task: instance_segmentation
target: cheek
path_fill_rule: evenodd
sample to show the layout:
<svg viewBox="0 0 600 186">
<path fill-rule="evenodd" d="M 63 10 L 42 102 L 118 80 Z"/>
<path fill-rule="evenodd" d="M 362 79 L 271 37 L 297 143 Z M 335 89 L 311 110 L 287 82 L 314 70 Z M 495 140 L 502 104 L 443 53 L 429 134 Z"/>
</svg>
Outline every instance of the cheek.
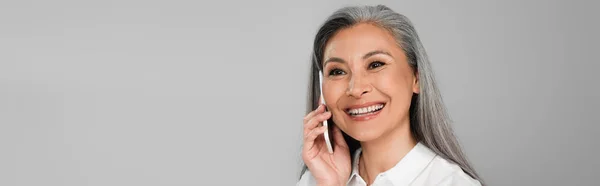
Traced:
<svg viewBox="0 0 600 186">
<path fill-rule="evenodd" d="M 377 75 L 374 82 L 375 86 L 384 94 L 391 97 L 402 95 L 406 95 L 408 93 L 412 92 L 411 76 L 400 70 L 388 70 Z"/>
<path fill-rule="evenodd" d="M 390 105 L 391 112 L 396 113 L 403 113 L 394 116 L 401 117 L 405 117 L 404 113 L 408 113 L 410 107 L 412 95 L 413 95 L 412 88 L 411 74 L 401 70 L 396 70 L 392 71 L 391 69 L 386 72 L 379 74 L 376 81 L 376 85 L 381 93 L 390 101 Z M 397 118 L 392 120 L 399 119 Z"/>
<path fill-rule="evenodd" d="M 328 110 L 332 112 L 332 119 L 336 125 L 338 125 L 344 132 L 347 128 L 343 119 L 345 116 L 345 112 L 342 108 L 338 106 L 346 95 L 346 91 L 348 83 L 342 80 L 337 80 L 329 82 L 325 85 L 324 94 L 325 99 L 327 103 Z"/>
<path fill-rule="evenodd" d="M 324 97 L 328 107 L 335 110 L 337 106 L 338 101 L 345 95 L 346 86 L 343 81 L 339 80 L 335 80 L 337 81 L 333 81 L 325 83 L 324 84 Z"/>
</svg>

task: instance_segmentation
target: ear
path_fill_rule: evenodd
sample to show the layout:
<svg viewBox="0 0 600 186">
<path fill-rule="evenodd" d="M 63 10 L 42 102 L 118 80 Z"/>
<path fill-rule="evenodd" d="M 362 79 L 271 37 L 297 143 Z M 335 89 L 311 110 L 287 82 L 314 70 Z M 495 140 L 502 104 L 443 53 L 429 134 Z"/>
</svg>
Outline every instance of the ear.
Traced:
<svg viewBox="0 0 600 186">
<path fill-rule="evenodd" d="M 419 75 L 418 71 L 414 73 L 413 86 L 412 85 L 413 93 L 418 94 L 420 93 L 419 79 Z"/>
</svg>

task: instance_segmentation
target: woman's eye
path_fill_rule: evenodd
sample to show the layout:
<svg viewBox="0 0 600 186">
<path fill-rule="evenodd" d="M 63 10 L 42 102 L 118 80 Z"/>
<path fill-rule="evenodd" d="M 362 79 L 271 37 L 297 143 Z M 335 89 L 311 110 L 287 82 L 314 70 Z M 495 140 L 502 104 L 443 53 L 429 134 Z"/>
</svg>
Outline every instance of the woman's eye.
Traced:
<svg viewBox="0 0 600 186">
<path fill-rule="evenodd" d="M 375 61 L 375 62 L 370 63 L 368 68 L 371 69 L 379 68 L 380 67 L 385 65 L 385 63 L 379 61 Z"/>
<path fill-rule="evenodd" d="M 345 73 L 345 72 L 339 69 L 334 69 L 330 71 L 329 75 L 335 76 L 340 75 L 346 74 Z"/>
</svg>

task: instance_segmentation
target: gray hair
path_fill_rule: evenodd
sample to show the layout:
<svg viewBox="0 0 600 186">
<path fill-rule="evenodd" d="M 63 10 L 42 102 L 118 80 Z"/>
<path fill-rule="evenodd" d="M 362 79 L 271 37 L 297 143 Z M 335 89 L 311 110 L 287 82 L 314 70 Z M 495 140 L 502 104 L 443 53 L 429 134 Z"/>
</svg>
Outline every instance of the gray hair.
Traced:
<svg viewBox="0 0 600 186">
<path fill-rule="evenodd" d="M 483 182 L 468 161 L 453 131 L 450 118 L 447 112 L 435 80 L 432 68 L 424 48 L 415 29 L 409 19 L 403 15 L 395 12 L 385 5 L 372 6 L 346 7 L 338 10 L 331 15 L 320 28 L 317 33 L 314 41 L 309 90 L 307 113 L 318 108 L 318 100 L 320 92 L 318 74 L 322 66 L 324 49 L 329 39 L 338 31 L 360 23 L 371 23 L 389 31 L 395 37 L 398 44 L 406 54 L 409 65 L 418 75 L 420 94 L 413 94 L 409 111 L 410 117 L 410 126 L 412 134 L 415 138 L 443 158 L 460 166 L 464 172 L 483 184 Z M 360 147 L 359 142 L 343 133 L 351 153 Z M 301 175 L 306 171 L 307 167 L 303 165 Z M 329 122 L 334 123 L 330 118 Z"/>
</svg>

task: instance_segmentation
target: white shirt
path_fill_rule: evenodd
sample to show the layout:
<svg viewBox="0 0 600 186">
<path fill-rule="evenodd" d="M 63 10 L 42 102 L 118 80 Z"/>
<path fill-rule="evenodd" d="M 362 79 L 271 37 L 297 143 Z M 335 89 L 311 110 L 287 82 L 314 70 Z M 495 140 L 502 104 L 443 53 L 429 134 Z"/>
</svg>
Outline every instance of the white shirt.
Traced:
<svg viewBox="0 0 600 186">
<path fill-rule="evenodd" d="M 421 143 L 417 143 L 417 145 L 410 151 L 392 168 L 380 174 L 376 177 L 372 186 L 427 186 L 431 185 L 440 186 L 481 186 L 480 182 L 472 178 L 464 172 L 459 166 L 440 157 L 427 147 Z M 366 182 L 362 179 L 358 173 L 358 162 L 362 149 L 357 149 L 354 155 L 354 160 L 352 164 L 352 172 L 346 185 L 351 186 L 366 186 Z M 316 186 L 316 181 L 308 169 L 302 176 L 300 180 L 297 182 L 297 186 Z"/>
</svg>

